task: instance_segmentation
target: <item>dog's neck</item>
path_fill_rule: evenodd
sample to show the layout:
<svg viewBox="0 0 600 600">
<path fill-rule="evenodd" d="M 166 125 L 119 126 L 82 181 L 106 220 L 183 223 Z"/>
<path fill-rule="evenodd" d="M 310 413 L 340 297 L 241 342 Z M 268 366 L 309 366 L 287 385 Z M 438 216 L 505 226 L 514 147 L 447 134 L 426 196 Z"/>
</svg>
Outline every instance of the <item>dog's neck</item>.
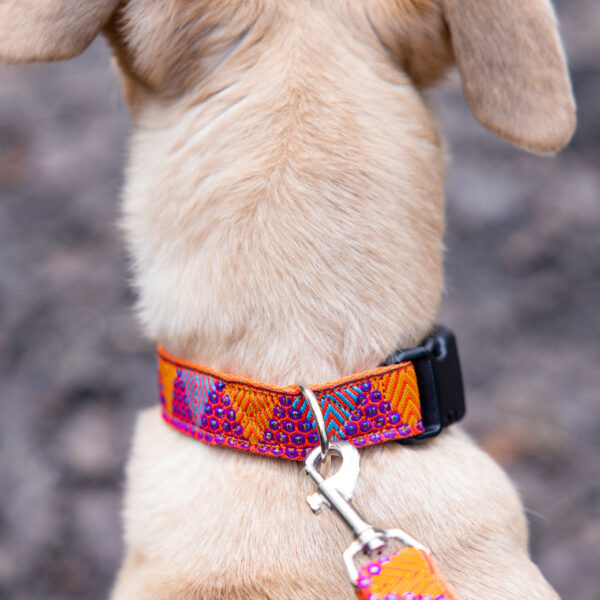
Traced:
<svg viewBox="0 0 600 600">
<path fill-rule="evenodd" d="M 251 64 L 238 47 L 239 57 L 212 77 L 204 87 L 175 101 L 138 99 L 125 202 L 126 226 L 135 263 L 141 317 L 149 335 L 178 357 L 225 371 L 274 383 L 319 382 L 376 366 L 394 348 L 412 346 L 431 328 L 440 302 L 443 219 L 443 153 L 435 124 L 421 96 L 408 77 L 391 64 L 384 64 L 358 44 L 349 50 L 326 28 L 320 33 L 313 22 L 310 37 L 300 38 L 301 27 L 279 31 L 269 39 L 268 52 L 253 53 Z M 277 69 L 273 62 L 280 53 L 287 55 L 291 69 Z"/>
</svg>

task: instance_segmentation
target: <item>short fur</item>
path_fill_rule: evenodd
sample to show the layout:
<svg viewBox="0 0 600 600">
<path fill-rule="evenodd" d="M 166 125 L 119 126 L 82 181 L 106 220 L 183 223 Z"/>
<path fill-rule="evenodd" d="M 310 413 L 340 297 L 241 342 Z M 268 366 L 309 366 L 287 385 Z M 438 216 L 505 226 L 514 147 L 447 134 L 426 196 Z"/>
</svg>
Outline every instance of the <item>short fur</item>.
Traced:
<svg viewBox="0 0 600 600">
<path fill-rule="evenodd" d="M 112 45 L 134 124 L 124 201 L 125 227 L 134 261 L 141 319 L 148 335 L 182 358 L 273 383 L 318 382 L 374 366 L 394 348 L 413 345 L 429 330 L 436 317 L 442 290 L 442 262 L 444 154 L 437 126 L 421 93 L 457 59 L 466 95 L 475 115 L 493 132 L 529 150 L 551 154 L 567 143 L 574 126 L 574 103 L 552 7 L 547 0 L 227 0 L 132 0 L 118 3 L 93 0 L 0 1 L 0 57 L 9 62 L 59 59 L 79 53 L 101 29 Z M 351 598 L 339 558 L 349 536 L 333 516 L 313 517 L 302 499 L 311 488 L 297 465 L 208 447 L 170 430 L 154 409 L 140 416 L 128 470 L 125 508 L 126 558 L 112 598 L 294 599 Z M 502 471 L 455 427 L 435 440 L 412 448 L 391 444 L 364 451 L 356 503 L 377 526 L 401 525 L 432 548 L 462 600 L 499 600 L 514 596 L 545 600 L 557 597 L 528 558 L 526 526 L 520 502 Z"/>
</svg>

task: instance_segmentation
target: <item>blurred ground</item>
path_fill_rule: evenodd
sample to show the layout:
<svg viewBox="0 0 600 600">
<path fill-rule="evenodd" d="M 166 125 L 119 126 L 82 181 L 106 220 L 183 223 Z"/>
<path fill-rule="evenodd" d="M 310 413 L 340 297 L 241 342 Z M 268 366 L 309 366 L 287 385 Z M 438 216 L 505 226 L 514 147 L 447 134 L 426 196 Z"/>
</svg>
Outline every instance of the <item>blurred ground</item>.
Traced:
<svg viewBox="0 0 600 600">
<path fill-rule="evenodd" d="M 115 225 L 128 123 L 105 45 L 98 41 L 82 57 L 64 64 L 0 69 L 0 554 L 0 597 L 14 599 L 105 598 L 121 555 L 119 508 L 126 455 L 136 410 L 155 402 L 153 349 L 140 338 L 131 311 L 132 300 L 123 245 Z M 532 552 L 546 575 L 566 599 L 597 600 L 600 557 L 600 354 L 600 254 L 599 250 L 600 210 L 600 4 L 595 0 L 558 3 L 579 106 L 579 129 L 571 146 L 556 159 L 532 158 L 493 138 L 470 117 L 455 76 L 433 95 L 453 157 L 448 176 L 447 293 L 441 319 L 459 333 L 470 408 L 466 426 L 508 470 L 522 492 L 532 526 Z"/>
</svg>

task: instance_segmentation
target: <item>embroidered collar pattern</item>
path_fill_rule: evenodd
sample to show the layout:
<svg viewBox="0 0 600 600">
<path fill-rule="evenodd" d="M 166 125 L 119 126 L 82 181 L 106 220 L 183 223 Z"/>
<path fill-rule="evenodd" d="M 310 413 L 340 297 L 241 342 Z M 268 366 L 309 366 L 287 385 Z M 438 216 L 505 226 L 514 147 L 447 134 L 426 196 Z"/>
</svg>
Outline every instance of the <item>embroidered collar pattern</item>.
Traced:
<svg viewBox="0 0 600 600">
<path fill-rule="evenodd" d="M 308 405 L 297 386 L 271 386 L 226 374 L 178 360 L 159 347 L 158 352 L 158 376 L 163 418 L 178 430 L 207 444 L 234 448 L 246 452 L 301 461 L 319 442 L 315 421 Z M 387 441 L 411 438 L 422 433 L 423 427 L 418 385 L 414 366 L 410 361 L 379 368 L 332 382 L 310 386 L 320 404 L 330 440 L 347 440 L 359 448 Z"/>
</svg>

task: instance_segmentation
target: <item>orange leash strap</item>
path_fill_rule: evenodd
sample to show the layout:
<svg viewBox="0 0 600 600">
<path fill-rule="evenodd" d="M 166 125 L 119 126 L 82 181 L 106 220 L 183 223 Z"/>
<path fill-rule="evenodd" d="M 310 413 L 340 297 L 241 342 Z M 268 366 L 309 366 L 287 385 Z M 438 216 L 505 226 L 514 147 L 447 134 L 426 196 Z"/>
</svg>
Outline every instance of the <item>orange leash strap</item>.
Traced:
<svg viewBox="0 0 600 600">
<path fill-rule="evenodd" d="M 456 596 L 452 592 L 439 567 L 428 552 L 411 547 L 407 547 L 398 552 L 376 560 L 360 567 L 357 583 L 357 595 L 360 600 L 456 600 Z"/>
</svg>

